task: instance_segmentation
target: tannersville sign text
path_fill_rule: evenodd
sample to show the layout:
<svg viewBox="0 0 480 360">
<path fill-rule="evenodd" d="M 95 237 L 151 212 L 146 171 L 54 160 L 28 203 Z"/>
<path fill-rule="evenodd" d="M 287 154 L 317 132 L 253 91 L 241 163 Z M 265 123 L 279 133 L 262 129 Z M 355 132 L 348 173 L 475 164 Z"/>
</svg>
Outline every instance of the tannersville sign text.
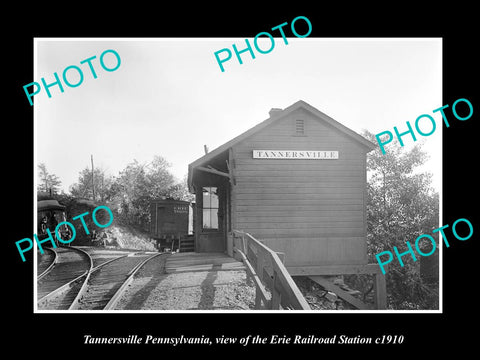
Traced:
<svg viewBox="0 0 480 360">
<path fill-rule="evenodd" d="M 338 151 L 302 150 L 253 150 L 253 158 L 258 159 L 305 159 L 309 160 L 330 159 L 338 159 L 339 157 Z"/>
</svg>

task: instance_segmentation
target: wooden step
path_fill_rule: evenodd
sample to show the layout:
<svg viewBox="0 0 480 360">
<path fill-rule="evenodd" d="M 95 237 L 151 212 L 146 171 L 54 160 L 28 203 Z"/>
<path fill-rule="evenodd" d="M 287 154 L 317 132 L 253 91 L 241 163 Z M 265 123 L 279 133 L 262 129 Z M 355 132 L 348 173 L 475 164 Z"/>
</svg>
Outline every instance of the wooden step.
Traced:
<svg viewBox="0 0 480 360">
<path fill-rule="evenodd" d="M 179 248 L 179 252 L 194 252 L 195 250 L 194 237 L 193 235 L 189 235 L 191 236 L 183 237 L 180 240 Z"/>
</svg>

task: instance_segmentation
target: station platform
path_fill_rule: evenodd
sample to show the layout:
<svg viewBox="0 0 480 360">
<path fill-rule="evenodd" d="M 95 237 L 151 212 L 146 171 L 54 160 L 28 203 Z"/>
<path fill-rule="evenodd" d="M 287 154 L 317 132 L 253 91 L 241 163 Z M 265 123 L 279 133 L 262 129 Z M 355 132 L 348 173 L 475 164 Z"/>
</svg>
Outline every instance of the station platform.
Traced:
<svg viewBox="0 0 480 360">
<path fill-rule="evenodd" d="M 247 275 L 242 263 L 222 253 L 174 253 L 165 257 L 161 256 L 146 264 L 144 268 L 138 273 L 117 304 L 116 310 L 166 310 L 170 311 L 197 310 L 253 310 L 255 305 L 255 287 L 247 281 Z"/>
<path fill-rule="evenodd" d="M 185 252 L 183 253 L 175 253 L 168 257 L 165 266 L 165 271 L 167 274 L 183 272 L 208 271 L 237 270 L 245 270 L 244 264 L 223 253 L 207 253 Z"/>
</svg>

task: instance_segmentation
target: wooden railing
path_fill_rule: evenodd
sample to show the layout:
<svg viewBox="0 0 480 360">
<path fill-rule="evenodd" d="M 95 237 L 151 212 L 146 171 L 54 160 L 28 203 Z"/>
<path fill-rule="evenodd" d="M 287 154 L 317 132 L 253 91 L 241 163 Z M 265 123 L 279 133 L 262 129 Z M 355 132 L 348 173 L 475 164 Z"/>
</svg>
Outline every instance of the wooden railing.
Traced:
<svg viewBox="0 0 480 360">
<path fill-rule="evenodd" d="M 309 310 L 311 309 L 290 275 L 285 267 L 281 258 L 283 259 L 283 254 L 275 252 L 249 234 L 245 232 L 233 230 L 233 249 L 234 253 L 238 254 L 245 265 L 249 276 L 253 279 L 256 289 L 255 309 L 280 309 Z"/>
</svg>

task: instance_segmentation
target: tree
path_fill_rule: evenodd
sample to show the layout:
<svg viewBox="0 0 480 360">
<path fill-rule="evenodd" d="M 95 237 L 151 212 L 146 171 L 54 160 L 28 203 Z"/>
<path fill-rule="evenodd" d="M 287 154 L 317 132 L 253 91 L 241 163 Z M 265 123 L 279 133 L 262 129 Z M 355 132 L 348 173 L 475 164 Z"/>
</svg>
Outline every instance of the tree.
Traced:
<svg viewBox="0 0 480 360">
<path fill-rule="evenodd" d="M 54 194 L 58 193 L 61 182 L 59 178 L 54 174 L 50 174 L 47 169 L 45 163 L 40 163 L 38 166 L 38 178 L 37 191 L 42 191 L 47 192 L 51 191 L 53 195 Z"/>
<path fill-rule="evenodd" d="M 125 169 L 121 171 L 112 184 L 110 189 L 112 205 L 122 219 L 127 223 L 147 229 L 150 221 L 150 204 L 151 200 L 164 197 L 167 198 L 178 198 L 180 194 L 183 194 L 182 185 L 176 184 L 174 176 L 169 171 L 170 164 L 162 156 L 155 156 L 151 163 L 141 164 L 136 160 L 128 164 Z"/>
<path fill-rule="evenodd" d="M 95 201 L 105 202 L 109 200 L 110 191 L 109 190 L 113 180 L 111 176 L 106 175 L 106 171 L 103 169 L 98 167 L 94 169 L 93 175 L 93 184 L 92 181 L 92 170 L 87 165 L 79 174 L 78 182 L 70 186 L 70 192 L 72 196 L 91 199 Z M 95 199 L 93 199 L 93 186 L 95 190 Z"/>
<path fill-rule="evenodd" d="M 148 207 L 146 206 L 148 195 L 148 188 L 146 182 L 145 169 L 145 165 L 140 164 L 135 159 L 132 163 L 128 164 L 126 168 L 119 173 L 112 186 L 113 196 L 115 203 L 114 208 L 116 209 L 123 221 L 127 223 L 140 225 L 144 223 L 148 220 Z"/>
<path fill-rule="evenodd" d="M 399 253 L 407 250 L 406 242 L 414 243 L 415 239 L 422 234 L 432 234 L 432 230 L 438 227 L 439 199 L 438 194 L 431 187 L 431 174 L 424 172 L 420 172 L 418 168 L 423 165 L 427 157 L 426 153 L 421 149 L 421 145 L 416 145 L 410 149 L 403 148 L 397 145 L 391 145 L 385 155 L 378 151 L 371 151 L 367 157 L 368 182 L 367 187 L 367 231 L 368 253 L 371 262 L 377 262 L 375 255 L 383 251 L 390 251 L 394 253 L 393 247 L 397 246 Z M 420 275 L 420 258 L 416 263 L 410 256 L 405 256 L 403 268 L 397 261 L 393 261 L 389 264 L 387 276 L 387 287 L 391 304 L 396 308 L 429 308 L 438 306 L 438 289 L 427 286 Z M 374 135 L 366 131 L 363 136 L 376 143 Z M 436 239 L 438 244 L 438 235 Z M 438 250 L 435 255 L 438 256 Z"/>
<path fill-rule="evenodd" d="M 188 188 L 187 179 L 187 175 L 185 175 L 182 180 L 182 181 L 175 184 L 168 189 L 168 193 L 170 198 L 177 200 L 180 200 L 192 202 L 195 198 L 193 194 L 189 192 Z"/>
<path fill-rule="evenodd" d="M 148 187 L 150 193 L 153 198 L 157 198 L 162 196 L 169 197 L 169 189 L 174 185 L 175 181 L 174 176 L 170 173 L 169 169 L 171 165 L 167 160 L 160 156 L 156 155 L 150 164 L 146 165 L 147 171 L 145 174 L 146 179 L 145 180 Z"/>
</svg>

